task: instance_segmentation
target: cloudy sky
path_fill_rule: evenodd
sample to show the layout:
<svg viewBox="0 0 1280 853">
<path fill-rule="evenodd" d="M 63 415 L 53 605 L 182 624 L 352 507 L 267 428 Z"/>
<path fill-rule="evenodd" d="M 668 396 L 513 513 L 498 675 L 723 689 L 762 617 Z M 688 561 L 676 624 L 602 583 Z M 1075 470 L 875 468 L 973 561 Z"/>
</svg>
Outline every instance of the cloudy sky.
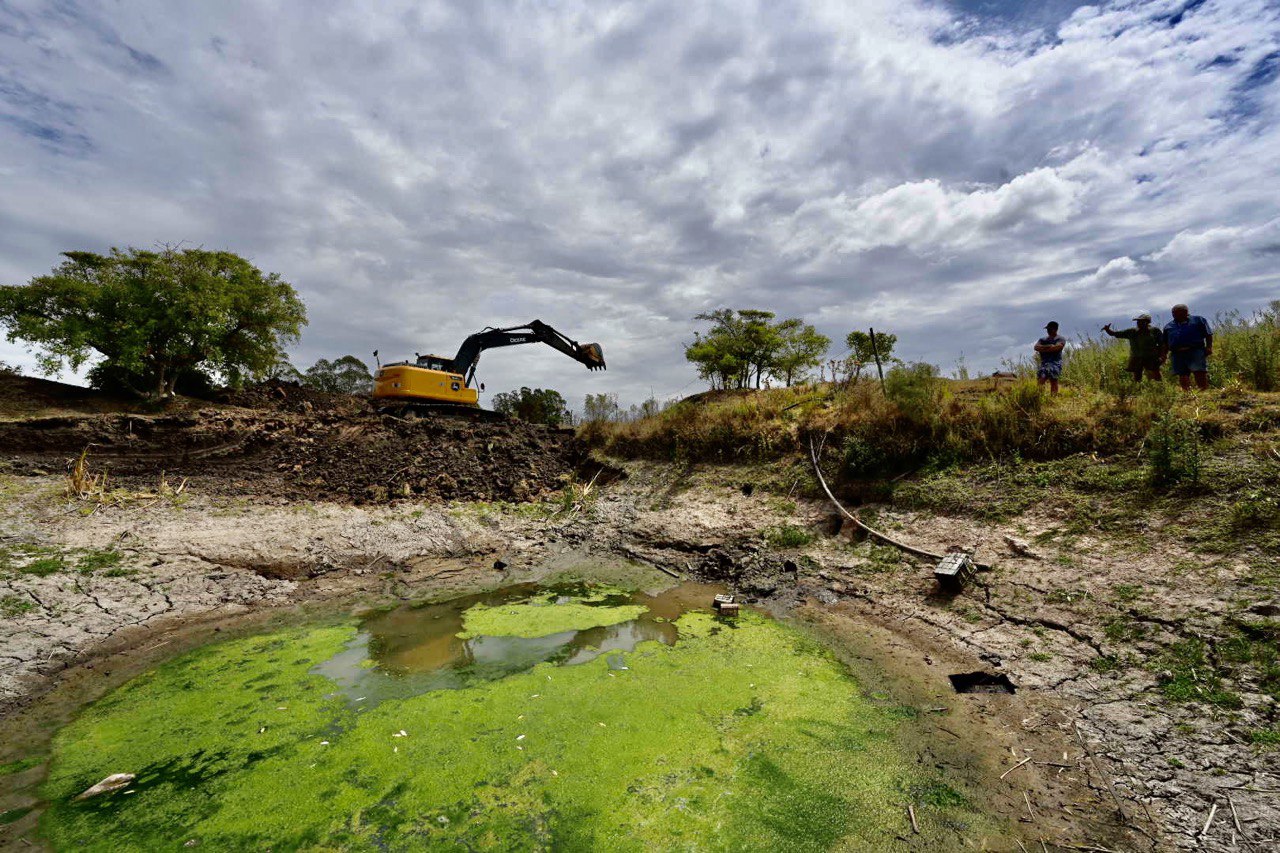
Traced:
<svg viewBox="0 0 1280 853">
<path fill-rule="evenodd" d="M 300 367 L 320 356 L 452 352 L 469 331 L 541 318 L 575 338 L 603 344 L 610 371 L 592 374 L 543 346 L 489 352 L 480 367 L 490 392 L 528 384 L 559 388 L 573 403 L 585 392 L 617 392 L 623 402 L 690 393 L 700 386 L 681 354 L 701 310 L 754 306 L 808 319 L 834 339 L 867 325 L 899 332 L 902 355 L 984 371 L 1026 350 L 1047 318 L 1073 334 L 1186 300 L 1199 313 L 1255 308 L 1280 295 L 1280 5 L 1273 0 L 1161 0 L 1085 6 L 1066 0 L 837 0 L 733 2 L 554 0 L 354 3 L 323 0 L 203 3 L 0 0 L 0 283 L 20 283 L 51 269 L 62 250 L 179 242 L 233 250 L 294 283 L 308 305 L 311 323 L 293 354 Z M 28 367 L 34 362 L 19 344 L 0 343 L 0 360 Z"/>
</svg>

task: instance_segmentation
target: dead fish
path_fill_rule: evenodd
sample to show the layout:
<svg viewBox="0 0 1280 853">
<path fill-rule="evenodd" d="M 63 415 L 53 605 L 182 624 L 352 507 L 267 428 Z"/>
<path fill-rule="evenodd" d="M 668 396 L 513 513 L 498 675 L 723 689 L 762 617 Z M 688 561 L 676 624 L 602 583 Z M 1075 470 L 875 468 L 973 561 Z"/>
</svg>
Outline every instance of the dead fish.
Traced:
<svg viewBox="0 0 1280 853">
<path fill-rule="evenodd" d="M 75 800 L 83 800 L 103 794 L 117 791 L 126 787 L 136 778 L 135 774 L 125 773 L 117 773 L 106 777 L 77 796 Z"/>
</svg>

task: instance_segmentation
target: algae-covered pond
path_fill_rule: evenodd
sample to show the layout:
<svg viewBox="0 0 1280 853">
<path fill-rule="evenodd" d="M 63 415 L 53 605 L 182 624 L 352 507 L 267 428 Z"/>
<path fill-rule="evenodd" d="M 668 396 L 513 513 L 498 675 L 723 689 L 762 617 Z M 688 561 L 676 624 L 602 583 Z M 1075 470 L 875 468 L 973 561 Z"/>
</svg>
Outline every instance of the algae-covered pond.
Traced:
<svg viewBox="0 0 1280 853">
<path fill-rule="evenodd" d="M 905 804 L 941 790 L 932 809 L 918 809 L 925 824 L 964 816 L 963 800 L 933 778 L 923 778 L 895 735 L 904 711 L 868 695 L 829 652 L 798 630 L 754 611 L 720 619 L 709 608 L 712 589 L 686 584 L 655 596 L 593 587 L 520 587 L 437 605 L 397 609 L 359 622 L 313 625 L 211 645 L 164 664 L 96 702 L 55 738 L 41 833 L 56 849 L 153 850 L 196 846 L 208 849 L 766 849 L 770 850 L 885 849 L 910 832 Z M 137 774 L 124 790 L 77 802 L 75 795 L 114 772 Z"/>
</svg>

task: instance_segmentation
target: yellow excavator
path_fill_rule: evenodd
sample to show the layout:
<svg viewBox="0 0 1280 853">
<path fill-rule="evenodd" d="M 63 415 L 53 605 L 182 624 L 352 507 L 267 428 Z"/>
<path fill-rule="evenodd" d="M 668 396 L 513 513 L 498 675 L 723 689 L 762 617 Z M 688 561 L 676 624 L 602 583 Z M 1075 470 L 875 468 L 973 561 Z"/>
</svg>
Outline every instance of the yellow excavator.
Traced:
<svg viewBox="0 0 1280 853">
<path fill-rule="evenodd" d="M 453 359 L 432 355 L 418 355 L 414 362 L 404 361 L 378 365 L 373 394 L 374 402 L 382 409 L 400 414 L 428 414 L 438 412 L 480 413 L 477 389 L 472 385 L 480 354 L 486 349 L 541 342 L 584 364 L 589 370 L 606 369 L 602 349 L 598 343 L 579 344 L 541 321 L 534 320 L 525 325 L 503 328 L 490 327 L 466 337 Z"/>
</svg>

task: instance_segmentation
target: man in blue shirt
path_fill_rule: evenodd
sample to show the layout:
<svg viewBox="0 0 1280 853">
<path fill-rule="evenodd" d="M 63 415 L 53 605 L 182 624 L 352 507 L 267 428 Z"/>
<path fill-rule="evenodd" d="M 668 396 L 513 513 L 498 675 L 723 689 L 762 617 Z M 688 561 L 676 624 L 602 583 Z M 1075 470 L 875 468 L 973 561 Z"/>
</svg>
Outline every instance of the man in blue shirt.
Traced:
<svg viewBox="0 0 1280 853">
<path fill-rule="evenodd" d="M 1197 388 L 1205 391 L 1208 387 L 1207 359 L 1212 355 L 1213 338 L 1211 329 L 1205 317 L 1190 314 L 1186 304 L 1177 304 L 1171 310 L 1173 320 L 1165 326 L 1165 343 L 1170 355 L 1172 369 L 1183 389 L 1188 391 L 1191 386 L 1191 377 L 1194 376 Z"/>
<path fill-rule="evenodd" d="M 1050 321 L 1045 327 L 1047 335 L 1039 339 L 1033 348 L 1039 357 L 1039 367 L 1037 373 L 1037 381 L 1041 387 L 1048 381 L 1051 391 L 1051 395 L 1057 395 L 1059 391 L 1059 381 L 1062 365 L 1062 352 L 1065 347 L 1066 339 L 1058 335 L 1059 324 L 1055 321 Z"/>
</svg>

